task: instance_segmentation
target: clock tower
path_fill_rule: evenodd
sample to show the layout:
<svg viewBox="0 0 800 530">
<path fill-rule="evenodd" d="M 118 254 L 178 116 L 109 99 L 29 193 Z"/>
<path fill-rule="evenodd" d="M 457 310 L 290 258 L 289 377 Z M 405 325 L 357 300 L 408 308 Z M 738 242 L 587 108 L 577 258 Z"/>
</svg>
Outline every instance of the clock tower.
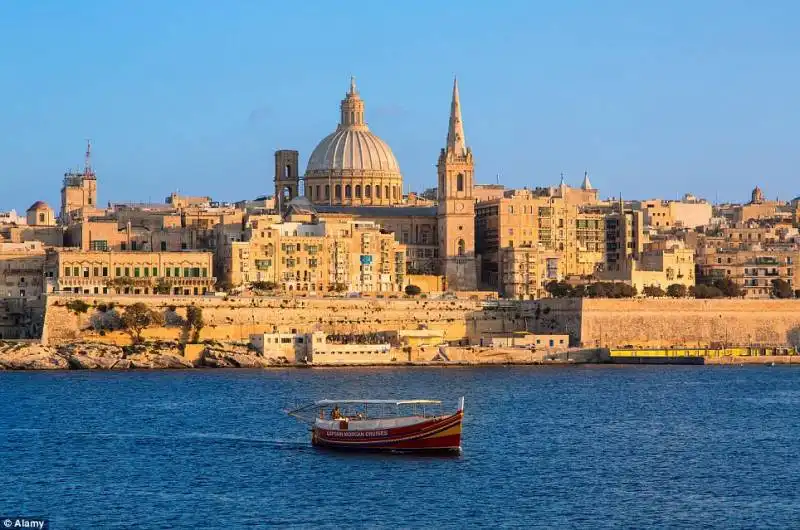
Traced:
<svg viewBox="0 0 800 530">
<path fill-rule="evenodd" d="M 447 290 L 477 290 L 477 262 L 474 250 L 475 244 L 475 210 L 473 194 L 474 176 L 474 166 L 472 150 L 466 146 L 461 115 L 460 101 L 457 80 L 454 80 L 453 91 L 446 147 L 441 150 L 437 166 L 438 178 L 438 202 L 437 213 L 440 271 L 445 278 Z"/>
</svg>

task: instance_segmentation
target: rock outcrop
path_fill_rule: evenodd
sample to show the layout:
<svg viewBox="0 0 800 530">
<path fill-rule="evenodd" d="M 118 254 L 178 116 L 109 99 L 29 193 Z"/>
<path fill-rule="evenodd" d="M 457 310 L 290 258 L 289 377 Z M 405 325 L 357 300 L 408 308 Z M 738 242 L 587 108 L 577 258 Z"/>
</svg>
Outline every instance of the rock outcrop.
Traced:
<svg viewBox="0 0 800 530">
<path fill-rule="evenodd" d="M 184 357 L 180 344 L 173 342 L 162 341 L 122 347 L 114 345 L 88 342 L 72 342 L 54 348 L 31 342 L 0 342 L 0 370 L 86 369 L 97 370 L 154 369 L 183 369 L 199 367 L 220 368 L 263 368 L 289 364 L 285 358 L 269 358 L 261 356 L 246 346 L 235 344 L 214 343 L 206 346 L 195 363 Z"/>
<path fill-rule="evenodd" d="M 196 365 L 199 366 L 221 368 L 263 368 L 278 365 L 282 363 L 274 359 L 263 357 L 259 355 L 245 346 L 237 345 L 229 345 L 215 344 L 207 346 Z"/>
<path fill-rule="evenodd" d="M 0 346 L 0 369 L 9 370 L 36 370 L 65 369 L 69 368 L 68 361 L 53 348 L 34 343 L 12 343 Z"/>
</svg>

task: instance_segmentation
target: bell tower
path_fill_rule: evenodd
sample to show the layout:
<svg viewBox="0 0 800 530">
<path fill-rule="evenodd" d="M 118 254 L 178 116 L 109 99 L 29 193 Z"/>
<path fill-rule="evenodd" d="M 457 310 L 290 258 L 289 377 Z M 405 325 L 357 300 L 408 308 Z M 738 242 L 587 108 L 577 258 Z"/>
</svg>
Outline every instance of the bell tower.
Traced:
<svg viewBox="0 0 800 530">
<path fill-rule="evenodd" d="M 299 161 L 299 153 L 295 150 L 279 150 L 275 152 L 275 174 L 274 178 L 275 190 L 275 206 L 280 212 L 286 207 L 291 200 L 297 197 L 300 191 L 300 182 L 298 165 Z"/>
<path fill-rule="evenodd" d="M 477 290 L 477 262 L 475 254 L 475 209 L 473 193 L 474 179 L 474 164 L 472 150 L 466 146 L 462 120 L 459 94 L 457 80 L 454 80 L 446 147 L 441 150 L 437 166 L 438 178 L 438 200 L 437 219 L 439 235 L 439 256 L 441 267 L 441 272 L 445 277 L 447 288 L 451 290 Z"/>
</svg>

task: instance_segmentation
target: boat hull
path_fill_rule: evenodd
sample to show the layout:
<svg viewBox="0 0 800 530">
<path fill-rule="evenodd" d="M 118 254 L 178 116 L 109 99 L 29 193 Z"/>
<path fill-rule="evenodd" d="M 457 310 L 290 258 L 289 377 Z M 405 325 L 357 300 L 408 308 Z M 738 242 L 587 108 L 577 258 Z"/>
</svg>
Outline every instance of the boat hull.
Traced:
<svg viewBox="0 0 800 530">
<path fill-rule="evenodd" d="M 459 411 L 452 415 L 430 419 L 410 426 L 381 430 L 332 430 L 314 426 L 312 430 L 312 444 L 319 447 L 348 450 L 420 452 L 460 452 L 463 412 Z"/>
</svg>

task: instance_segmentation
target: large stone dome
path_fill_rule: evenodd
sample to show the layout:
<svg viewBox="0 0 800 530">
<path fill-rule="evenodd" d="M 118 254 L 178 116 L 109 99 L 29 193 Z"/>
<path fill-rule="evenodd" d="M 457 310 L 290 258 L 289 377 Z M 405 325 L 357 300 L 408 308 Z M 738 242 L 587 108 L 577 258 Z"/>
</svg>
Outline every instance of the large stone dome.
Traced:
<svg viewBox="0 0 800 530">
<path fill-rule="evenodd" d="M 340 122 L 335 131 L 323 139 L 313 151 L 309 159 L 305 176 L 305 194 L 314 203 L 344 205 L 387 205 L 399 203 L 402 199 L 402 177 L 398 163 L 389 146 L 377 136 L 370 131 L 364 119 L 364 103 L 356 90 L 355 81 L 351 80 L 350 88 L 341 104 Z"/>
<path fill-rule="evenodd" d="M 323 139 L 312 152 L 306 171 L 347 170 L 369 170 L 395 172 L 399 174 L 400 170 L 397 161 L 388 145 L 365 127 L 364 129 L 340 126 L 336 131 Z"/>
</svg>

